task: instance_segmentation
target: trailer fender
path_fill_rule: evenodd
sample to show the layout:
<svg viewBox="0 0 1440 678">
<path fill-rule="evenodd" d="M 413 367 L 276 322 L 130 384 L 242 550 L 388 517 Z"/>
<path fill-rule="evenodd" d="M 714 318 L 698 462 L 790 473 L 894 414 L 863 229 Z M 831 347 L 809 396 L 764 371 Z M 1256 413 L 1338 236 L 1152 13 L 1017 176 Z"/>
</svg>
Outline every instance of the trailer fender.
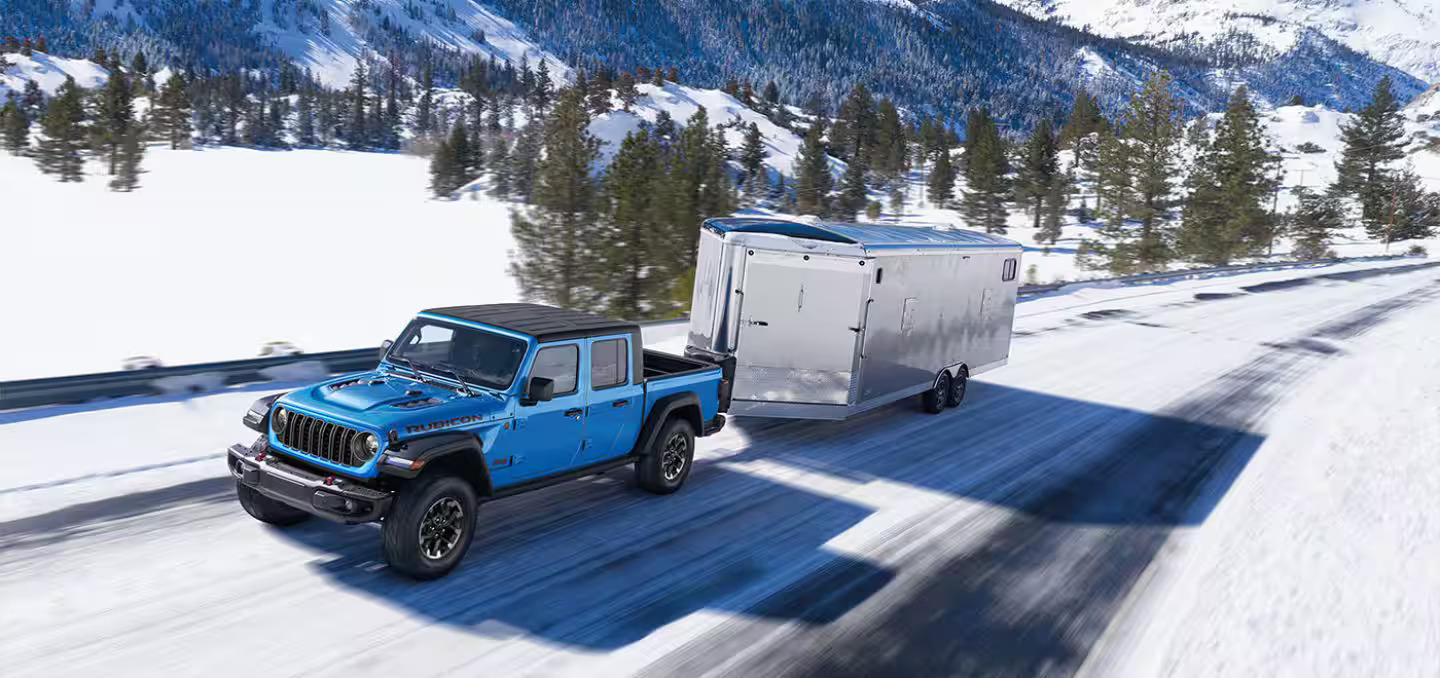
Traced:
<svg viewBox="0 0 1440 678">
<path fill-rule="evenodd" d="M 634 453 L 640 456 L 648 455 L 664 423 L 674 416 L 681 416 L 689 421 L 698 435 L 704 430 L 701 412 L 701 406 L 698 396 L 693 393 L 679 393 L 658 400 L 647 417 L 637 443 Z"/>
</svg>

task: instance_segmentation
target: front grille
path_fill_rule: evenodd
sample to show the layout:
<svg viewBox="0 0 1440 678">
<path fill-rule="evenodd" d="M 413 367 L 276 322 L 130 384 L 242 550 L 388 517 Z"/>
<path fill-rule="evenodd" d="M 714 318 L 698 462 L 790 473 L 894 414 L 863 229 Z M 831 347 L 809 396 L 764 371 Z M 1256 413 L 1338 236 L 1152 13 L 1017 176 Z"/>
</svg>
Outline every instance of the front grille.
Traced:
<svg viewBox="0 0 1440 678">
<path fill-rule="evenodd" d="M 312 456 L 346 466 L 358 467 L 362 465 L 354 457 L 351 451 L 351 443 L 361 432 L 347 427 L 297 413 L 292 410 L 287 420 L 285 430 L 276 432 L 279 442 L 289 448 Z"/>
</svg>

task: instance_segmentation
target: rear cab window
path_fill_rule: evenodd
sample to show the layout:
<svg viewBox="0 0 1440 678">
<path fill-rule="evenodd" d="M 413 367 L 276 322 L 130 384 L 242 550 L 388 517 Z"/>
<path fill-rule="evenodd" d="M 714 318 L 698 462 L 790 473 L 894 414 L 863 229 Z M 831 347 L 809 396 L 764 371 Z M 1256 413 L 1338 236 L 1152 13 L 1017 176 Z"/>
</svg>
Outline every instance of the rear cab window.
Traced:
<svg viewBox="0 0 1440 678">
<path fill-rule="evenodd" d="M 591 346 L 591 371 L 590 380 L 592 391 L 624 385 L 629 381 L 628 339 L 618 339 L 596 340 Z"/>
</svg>

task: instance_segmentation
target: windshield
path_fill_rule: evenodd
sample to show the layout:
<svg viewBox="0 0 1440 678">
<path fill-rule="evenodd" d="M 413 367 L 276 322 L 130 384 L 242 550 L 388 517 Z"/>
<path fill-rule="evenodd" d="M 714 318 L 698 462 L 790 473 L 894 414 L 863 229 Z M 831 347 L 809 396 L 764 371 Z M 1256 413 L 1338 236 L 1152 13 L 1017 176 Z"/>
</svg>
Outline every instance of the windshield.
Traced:
<svg viewBox="0 0 1440 678">
<path fill-rule="evenodd" d="M 467 382 L 495 390 L 504 390 L 509 388 L 526 354 L 527 344 L 522 340 L 482 330 L 424 320 L 414 320 L 390 350 L 388 356 L 402 358 L 421 370 L 456 372 L 463 376 Z"/>
</svg>

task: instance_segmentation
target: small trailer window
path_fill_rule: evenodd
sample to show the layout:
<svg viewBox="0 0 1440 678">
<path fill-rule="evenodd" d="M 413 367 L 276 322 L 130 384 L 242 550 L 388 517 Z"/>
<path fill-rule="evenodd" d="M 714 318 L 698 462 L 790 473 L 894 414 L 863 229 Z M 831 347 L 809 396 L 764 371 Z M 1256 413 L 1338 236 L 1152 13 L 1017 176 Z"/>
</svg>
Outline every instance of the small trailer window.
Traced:
<svg viewBox="0 0 1440 678">
<path fill-rule="evenodd" d="M 1011 281 L 1015 280 L 1017 273 L 1018 261 L 1014 258 L 1005 259 L 1002 274 L 1002 281 Z"/>
</svg>

